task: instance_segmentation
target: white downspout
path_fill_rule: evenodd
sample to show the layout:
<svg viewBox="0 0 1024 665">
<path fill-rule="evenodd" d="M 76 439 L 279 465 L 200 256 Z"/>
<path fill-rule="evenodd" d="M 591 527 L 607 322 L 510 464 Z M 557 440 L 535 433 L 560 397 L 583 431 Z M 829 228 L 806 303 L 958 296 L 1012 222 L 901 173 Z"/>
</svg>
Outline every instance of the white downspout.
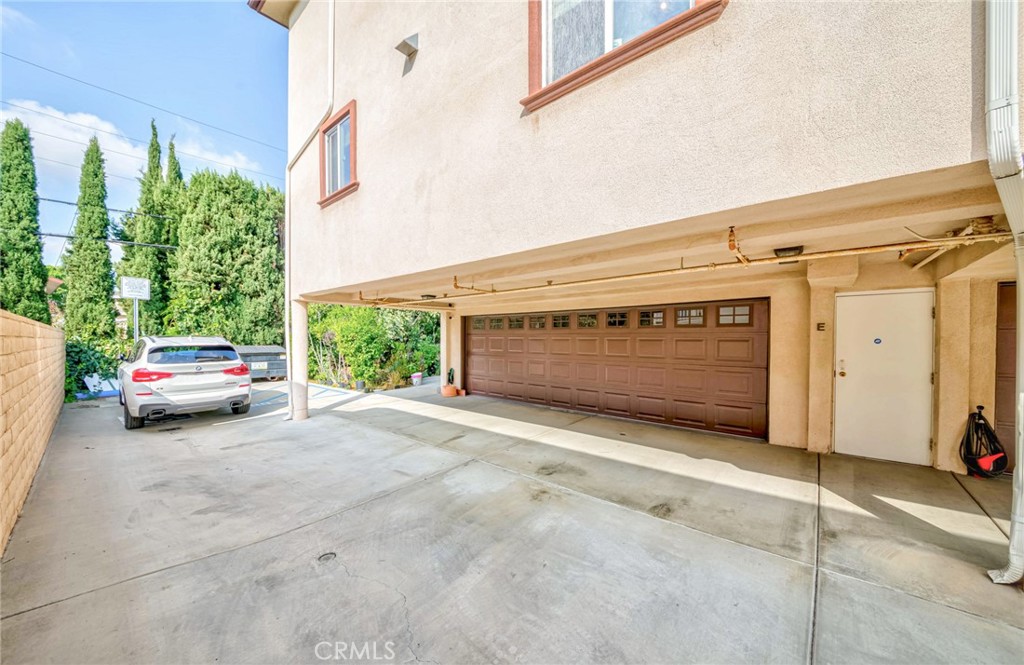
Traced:
<svg viewBox="0 0 1024 665">
<path fill-rule="evenodd" d="M 1018 0 L 989 0 L 986 7 L 986 120 L 990 169 L 1014 237 L 1017 280 L 1017 294 L 1016 441 L 1016 465 L 1014 473 L 1008 563 L 1004 569 L 988 571 L 993 582 L 1013 585 L 1024 578 L 1024 440 L 1024 231 L 1024 177 L 1022 171 L 1018 58 L 1019 58 Z"/>
<path fill-rule="evenodd" d="M 335 0 L 328 0 L 327 43 L 327 94 L 325 108 L 320 118 L 289 162 L 286 168 L 285 190 L 286 204 L 285 237 L 285 299 L 284 308 L 286 363 L 290 377 L 292 364 L 291 325 L 291 304 L 292 300 L 291 283 L 291 223 L 292 219 L 291 206 L 291 173 L 294 166 L 314 139 L 318 136 L 320 127 L 333 113 L 335 76 L 334 72 L 335 50 Z M 293 391 L 290 381 L 288 395 L 288 414 L 285 419 L 290 420 L 294 418 L 294 408 Z"/>
</svg>

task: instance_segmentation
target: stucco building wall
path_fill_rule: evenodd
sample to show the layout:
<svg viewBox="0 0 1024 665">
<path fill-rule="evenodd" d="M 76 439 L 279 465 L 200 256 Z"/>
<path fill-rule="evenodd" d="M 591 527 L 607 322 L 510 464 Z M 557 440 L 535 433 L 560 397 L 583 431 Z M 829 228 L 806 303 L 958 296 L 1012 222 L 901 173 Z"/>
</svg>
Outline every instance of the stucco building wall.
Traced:
<svg viewBox="0 0 1024 665">
<path fill-rule="evenodd" d="M 0 554 L 4 549 L 30 488 L 36 471 L 63 405 L 64 367 L 65 357 L 63 332 L 55 328 L 0 310 L 0 438 L 0 480 L 3 484 L 0 499 Z"/>
<path fill-rule="evenodd" d="M 518 102 L 527 92 L 528 58 L 527 3 L 337 3 L 334 110 L 356 99 L 359 191 L 320 211 L 318 149 L 315 142 L 297 163 L 292 174 L 292 250 L 304 259 L 293 271 L 294 293 L 306 293 L 865 182 L 983 160 L 983 4 L 963 1 L 938 3 L 768 2 L 733 0 L 718 21 L 661 48 L 529 115 Z M 289 50 L 289 149 L 294 152 L 320 118 L 326 103 L 327 4 L 307 3 L 294 14 Z M 410 34 L 419 33 L 420 50 L 410 72 L 393 46 Z"/>
</svg>

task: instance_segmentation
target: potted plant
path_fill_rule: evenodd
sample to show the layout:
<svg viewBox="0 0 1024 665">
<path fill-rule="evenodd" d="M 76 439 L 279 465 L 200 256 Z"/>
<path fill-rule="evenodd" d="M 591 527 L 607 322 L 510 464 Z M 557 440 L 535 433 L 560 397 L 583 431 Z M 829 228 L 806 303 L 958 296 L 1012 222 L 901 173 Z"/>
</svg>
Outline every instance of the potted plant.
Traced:
<svg viewBox="0 0 1024 665">
<path fill-rule="evenodd" d="M 453 368 L 449 368 L 447 375 L 447 383 L 441 387 L 441 394 L 445 397 L 456 397 L 459 393 L 458 389 L 454 384 L 455 373 Z"/>
</svg>

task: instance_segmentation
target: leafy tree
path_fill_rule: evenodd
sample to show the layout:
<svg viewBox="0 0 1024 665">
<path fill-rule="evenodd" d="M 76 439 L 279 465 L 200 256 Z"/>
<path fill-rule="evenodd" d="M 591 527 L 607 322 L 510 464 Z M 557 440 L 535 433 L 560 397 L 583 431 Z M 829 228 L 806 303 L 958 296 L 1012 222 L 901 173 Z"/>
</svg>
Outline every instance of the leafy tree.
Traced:
<svg viewBox="0 0 1024 665">
<path fill-rule="evenodd" d="M 138 243 L 163 244 L 164 236 L 163 194 L 161 190 L 164 186 L 161 162 L 161 151 L 155 121 L 151 121 L 151 138 L 148 149 L 148 163 L 141 179 L 139 200 L 136 210 L 125 217 L 124 228 L 128 239 Z M 140 329 L 147 334 L 157 334 L 162 332 L 167 301 L 168 275 L 166 251 L 155 247 L 128 245 L 125 250 L 124 257 L 118 266 L 120 275 L 145 278 L 150 281 L 150 300 L 139 302 Z M 126 300 L 124 306 L 129 318 L 133 317 L 134 301 Z"/>
<path fill-rule="evenodd" d="M 37 182 L 30 136 L 27 127 L 18 119 L 5 123 L 0 139 L 0 307 L 16 314 L 49 324 L 50 316 L 45 289 L 47 281 L 47 272 L 42 260 L 42 246 L 39 236 Z"/>
<path fill-rule="evenodd" d="M 194 173 L 182 197 L 176 263 L 171 273 L 172 295 L 168 311 L 169 330 L 179 334 L 200 334 L 221 335 L 237 344 L 277 344 L 283 340 L 283 258 L 277 234 L 284 204 L 282 192 L 269 187 L 260 188 L 236 172 L 226 175 L 210 171 Z"/>
<path fill-rule="evenodd" d="M 97 138 L 93 137 L 86 149 L 81 172 L 78 202 L 78 216 L 69 250 L 64 260 L 67 287 L 65 317 L 65 332 L 69 338 L 100 342 L 113 338 L 115 334 L 115 313 L 112 302 L 113 280 L 110 253 L 107 241 L 110 223 L 107 213 L 104 162 Z"/>
</svg>

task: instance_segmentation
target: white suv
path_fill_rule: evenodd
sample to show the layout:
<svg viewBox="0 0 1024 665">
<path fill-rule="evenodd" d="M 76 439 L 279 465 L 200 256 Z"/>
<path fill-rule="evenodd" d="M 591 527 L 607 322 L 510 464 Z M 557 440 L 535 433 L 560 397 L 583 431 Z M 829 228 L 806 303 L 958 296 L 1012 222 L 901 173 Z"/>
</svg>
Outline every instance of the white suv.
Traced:
<svg viewBox="0 0 1024 665">
<path fill-rule="evenodd" d="M 242 362 L 235 348 L 226 340 L 220 337 L 150 337 L 141 338 L 118 369 L 118 377 L 121 383 L 120 400 L 124 408 L 124 425 L 127 430 L 141 428 L 146 418 L 158 418 L 166 415 L 192 413 L 230 407 L 234 414 L 246 414 L 250 409 L 251 381 L 249 368 Z"/>
</svg>

